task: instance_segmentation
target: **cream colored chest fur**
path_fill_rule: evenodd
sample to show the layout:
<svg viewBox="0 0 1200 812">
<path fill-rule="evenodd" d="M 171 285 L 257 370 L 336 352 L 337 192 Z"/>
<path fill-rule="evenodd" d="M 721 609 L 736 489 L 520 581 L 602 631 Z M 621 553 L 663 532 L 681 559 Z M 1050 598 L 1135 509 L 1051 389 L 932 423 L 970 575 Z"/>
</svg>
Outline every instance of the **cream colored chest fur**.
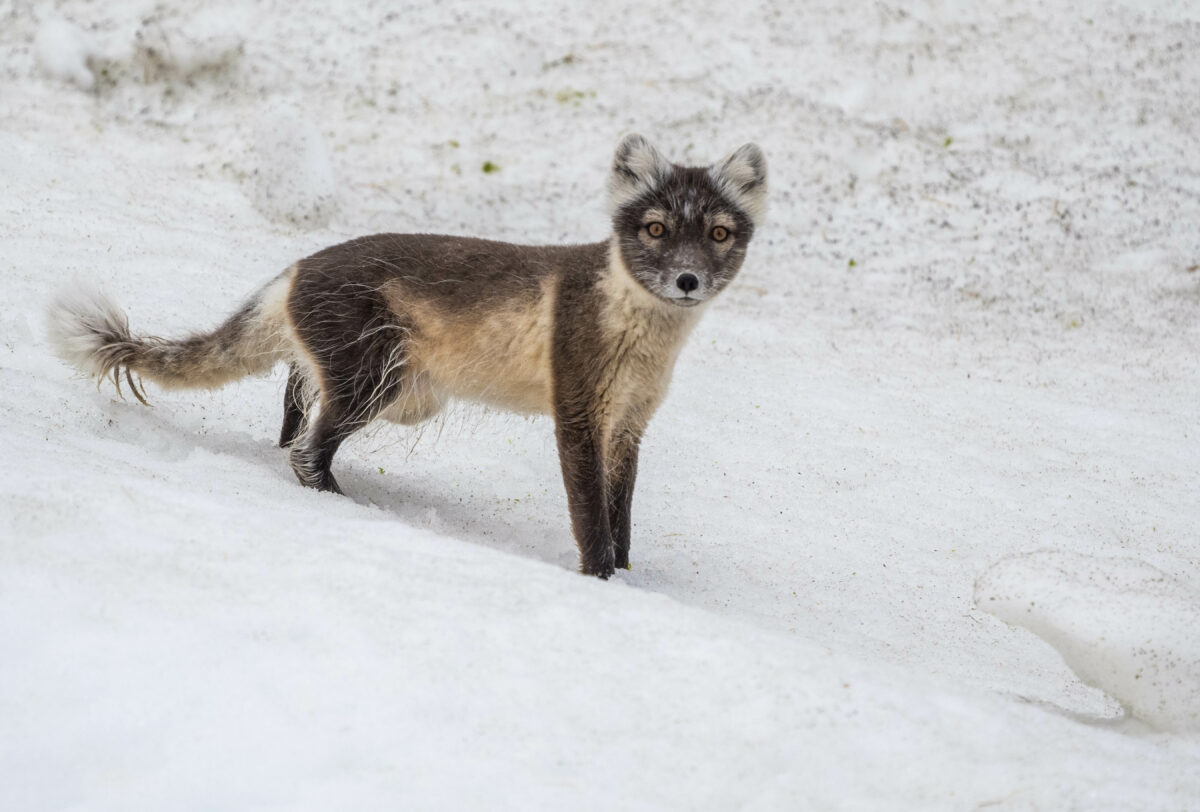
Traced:
<svg viewBox="0 0 1200 812">
<path fill-rule="evenodd" d="M 600 406 L 605 445 L 615 432 L 631 429 L 639 435 L 666 394 L 675 363 L 683 344 L 698 320 L 704 305 L 686 310 L 662 301 L 647 292 L 628 273 L 617 258 L 611 262 L 602 287 L 605 297 L 602 326 L 611 344 L 611 360 L 602 378 Z"/>
</svg>

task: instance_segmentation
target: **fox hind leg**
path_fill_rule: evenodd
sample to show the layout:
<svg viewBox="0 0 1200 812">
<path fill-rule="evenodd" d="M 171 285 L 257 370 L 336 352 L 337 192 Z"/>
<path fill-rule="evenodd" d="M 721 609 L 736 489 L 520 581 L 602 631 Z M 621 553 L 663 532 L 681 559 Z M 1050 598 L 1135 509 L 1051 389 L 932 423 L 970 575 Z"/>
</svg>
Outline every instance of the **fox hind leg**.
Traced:
<svg viewBox="0 0 1200 812">
<path fill-rule="evenodd" d="M 284 396 L 284 413 L 279 444 L 279 448 L 286 448 L 293 444 L 300 432 L 306 417 L 306 411 L 304 407 L 304 380 L 297 363 L 292 363 L 289 368 L 289 373 Z"/>
<path fill-rule="evenodd" d="M 290 460 L 291 466 L 302 484 L 324 491 L 342 492 L 331 470 L 333 459 L 342 442 L 379 416 L 412 386 L 412 373 L 407 363 L 407 331 L 390 316 L 381 316 L 365 323 L 362 331 L 350 340 L 315 345 L 325 350 L 311 353 L 318 366 L 320 384 L 315 417 L 303 418 L 304 434 L 292 438 Z M 297 413 L 304 415 L 303 404 L 292 401 L 292 394 L 303 394 L 291 386 L 292 379 L 291 375 L 285 402 L 284 435 L 288 433 L 289 423 Z"/>
<path fill-rule="evenodd" d="M 303 437 L 291 450 L 290 463 L 300 482 L 304 485 L 322 491 L 329 491 L 340 494 L 344 493 L 331 472 L 333 458 L 343 441 L 362 426 L 348 420 L 336 410 L 322 409 Z"/>
<path fill-rule="evenodd" d="M 347 398 L 346 393 L 324 391 L 321 396 L 315 419 L 310 419 L 303 435 L 293 441 L 290 457 L 291 466 L 302 484 L 324 491 L 342 492 L 331 470 L 333 458 L 341 444 L 354 433 L 364 427 L 384 409 L 400 396 L 406 383 L 403 371 L 384 367 L 371 375 Z"/>
</svg>

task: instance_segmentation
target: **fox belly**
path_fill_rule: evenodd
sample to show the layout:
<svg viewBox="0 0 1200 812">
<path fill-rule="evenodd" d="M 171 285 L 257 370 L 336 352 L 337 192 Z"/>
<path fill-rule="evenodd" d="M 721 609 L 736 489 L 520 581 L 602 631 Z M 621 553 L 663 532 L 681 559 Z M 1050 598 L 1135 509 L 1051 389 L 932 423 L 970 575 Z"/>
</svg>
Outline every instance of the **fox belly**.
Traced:
<svg viewBox="0 0 1200 812">
<path fill-rule="evenodd" d="M 415 389 L 426 388 L 414 396 L 419 400 L 442 402 L 455 397 L 525 414 L 549 414 L 553 412 L 551 354 L 553 327 L 553 279 L 546 279 L 540 287 L 539 295 L 509 300 L 483 310 L 460 312 L 401 294 L 389 296 L 391 305 L 413 324 L 408 356 L 414 372 Z"/>
</svg>

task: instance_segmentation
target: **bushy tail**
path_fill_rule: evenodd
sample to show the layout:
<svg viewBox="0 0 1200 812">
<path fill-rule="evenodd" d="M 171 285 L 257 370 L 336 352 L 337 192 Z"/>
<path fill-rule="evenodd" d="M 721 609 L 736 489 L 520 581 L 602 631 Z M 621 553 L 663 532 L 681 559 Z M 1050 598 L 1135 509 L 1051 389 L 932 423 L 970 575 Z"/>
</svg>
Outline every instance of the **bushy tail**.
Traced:
<svg viewBox="0 0 1200 812">
<path fill-rule="evenodd" d="M 176 340 L 132 335 L 126 314 L 100 291 L 66 291 L 49 306 L 49 338 L 57 354 L 76 368 L 100 381 L 110 377 L 120 393 L 123 377 L 138 400 L 145 403 L 144 390 L 134 376 L 154 382 L 166 388 L 215 388 L 242 377 L 269 370 L 277 361 L 291 358 L 289 334 L 285 312 L 290 271 L 272 281 L 217 329 Z"/>
</svg>

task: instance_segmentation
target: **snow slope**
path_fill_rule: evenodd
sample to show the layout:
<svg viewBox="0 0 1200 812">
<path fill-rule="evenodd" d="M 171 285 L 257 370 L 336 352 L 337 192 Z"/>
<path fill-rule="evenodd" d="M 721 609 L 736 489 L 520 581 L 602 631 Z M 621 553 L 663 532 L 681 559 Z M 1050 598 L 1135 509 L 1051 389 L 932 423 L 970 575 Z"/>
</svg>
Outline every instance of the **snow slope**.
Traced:
<svg viewBox="0 0 1200 812">
<path fill-rule="evenodd" d="M 1037 552 L 1004 559 L 989 569 L 976 583 L 975 597 L 978 607 L 1014 625 L 1025 627 L 1055 647 L 1082 680 L 1107 692 L 1138 718 L 1162 730 L 1200 730 L 1200 636 L 1195 625 L 1200 621 L 1200 592 L 1148 564 L 1129 558 L 1101 559 L 1063 552 Z"/>
<path fill-rule="evenodd" d="M 0 664 L 0 806 L 12 808 L 627 808 L 1184 809 L 1200 805 L 1200 737 L 1154 731 L 1077 677 L 1047 643 L 974 607 L 974 582 L 996 562 L 1031 551 L 1134 560 L 1199 589 L 1200 171 L 1196 165 L 1200 25 L 1190 4 L 955 4 L 820 8 L 780 3 L 551 4 L 264 4 L 114 2 L 0 6 L 0 276 Z M 42 306 L 61 286 L 97 281 L 129 310 L 134 328 L 161 335 L 216 323 L 245 295 L 298 257 L 347 236 L 381 230 L 456 232 L 535 243 L 602 238 L 604 173 L 618 136 L 636 128 L 679 161 L 708 162 L 752 138 L 768 153 L 771 212 L 739 280 L 697 328 L 643 448 L 631 571 L 602 584 L 577 576 L 550 423 L 467 409 L 421 431 L 387 427 L 352 440 L 337 458 L 348 500 L 299 489 L 276 447 L 283 372 L 209 393 L 152 391 L 149 410 L 72 375 L 44 346 Z M 297 184 L 268 199 L 262 179 L 285 177 L 290 160 Z"/>
</svg>

